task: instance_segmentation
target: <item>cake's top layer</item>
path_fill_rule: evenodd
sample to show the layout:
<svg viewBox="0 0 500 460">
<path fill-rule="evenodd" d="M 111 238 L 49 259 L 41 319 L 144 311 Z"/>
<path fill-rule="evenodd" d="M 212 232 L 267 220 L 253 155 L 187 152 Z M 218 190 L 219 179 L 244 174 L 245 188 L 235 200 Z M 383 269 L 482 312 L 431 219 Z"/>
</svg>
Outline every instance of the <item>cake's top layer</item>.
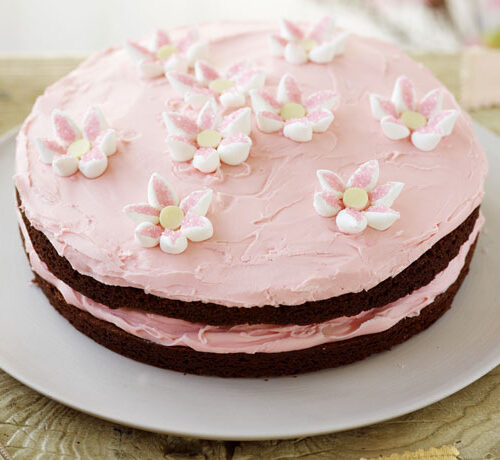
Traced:
<svg viewBox="0 0 500 460">
<path fill-rule="evenodd" d="M 124 49 L 110 49 L 93 57 L 50 88 L 37 101 L 18 138 L 15 182 L 30 222 L 45 233 L 60 254 L 67 258 L 76 270 L 108 284 L 140 287 L 156 295 L 188 301 L 197 300 L 232 306 L 288 305 L 327 298 L 370 288 L 402 270 L 463 221 L 481 201 L 487 168 L 485 156 L 473 133 L 468 115 L 461 113 L 452 132 L 431 152 L 418 151 L 408 140 L 392 141 L 386 138 L 370 112 L 369 92 L 390 95 L 397 77 L 404 74 L 414 80 L 418 96 L 442 85 L 424 68 L 390 45 L 366 38 L 350 36 L 344 54 L 329 64 L 292 65 L 269 54 L 268 35 L 276 30 L 268 24 L 215 24 L 202 26 L 199 33 L 211 40 L 211 62 L 222 70 L 244 56 L 267 71 L 266 88 L 274 91 L 282 75 L 288 72 L 295 76 L 306 95 L 321 89 L 335 89 L 342 97 L 330 129 L 306 143 L 297 143 L 276 133 L 267 135 L 254 127 L 252 134 L 253 146 L 248 161 L 238 166 L 224 165 L 217 173 L 208 175 L 195 171 L 189 163 L 173 163 L 165 145 L 166 132 L 160 114 L 180 101 L 165 79 L 142 80 Z M 213 238 L 190 246 L 179 256 L 139 246 L 134 239 L 134 223 L 121 211 L 126 204 L 146 201 L 147 184 L 152 172 L 158 172 L 173 185 L 181 197 L 206 186 L 215 190 L 208 214 L 214 228 Z M 314 192 L 318 189 L 317 169 L 332 169 L 347 179 L 360 164 L 373 159 L 380 161 L 380 182 L 401 181 L 406 186 L 393 207 L 402 217 L 386 231 L 368 229 L 354 236 L 338 232 L 334 219 L 319 217 L 312 205 Z M 71 177 L 58 177 L 39 157 L 34 138 L 51 136 L 50 113 L 57 107 L 79 120 L 92 104 L 99 104 L 122 140 L 104 175 L 92 181 L 78 174 Z M 444 108 L 459 108 L 451 95 L 446 91 Z"/>
</svg>

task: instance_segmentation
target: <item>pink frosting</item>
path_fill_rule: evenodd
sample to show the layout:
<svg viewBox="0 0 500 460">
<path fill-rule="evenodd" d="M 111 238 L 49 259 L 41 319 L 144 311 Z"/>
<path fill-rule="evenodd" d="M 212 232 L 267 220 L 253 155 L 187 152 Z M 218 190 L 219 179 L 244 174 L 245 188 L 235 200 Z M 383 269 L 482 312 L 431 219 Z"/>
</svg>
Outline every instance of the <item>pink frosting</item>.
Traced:
<svg viewBox="0 0 500 460">
<path fill-rule="evenodd" d="M 487 165 L 484 153 L 473 133 L 469 117 L 461 112 L 453 132 L 432 152 L 419 152 L 408 140 L 391 141 L 381 133 L 379 123 L 371 116 L 368 93 L 390 94 L 397 77 L 404 73 L 414 80 L 419 95 L 442 85 L 422 66 L 414 62 L 391 45 L 371 39 L 351 36 L 344 55 L 325 65 L 307 64 L 296 66 L 269 56 L 268 35 L 275 31 L 275 24 L 217 23 L 203 26 L 202 35 L 211 38 L 212 62 L 221 69 L 230 66 L 236 56 L 246 56 L 268 72 L 267 87 L 273 92 L 284 72 L 293 74 L 306 95 L 318 90 L 333 89 L 342 97 L 331 127 L 308 143 L 296 143 L 280 135 L 261 133 L 254 124 L 252 153 L 246 163 L 235 167 L 224 165 L 220 172 L 208 176 L 197 172 L 187 163 L 174 163 L 167 152 L 161 112 L 179 105 L 179 99 L 165 79 L 142 80 L 123 49 L 109 49 L 88 59 L 79 68 L 52 86 L 37 101 L 18 137 L 15 181 L 28 217 L 34 226 L 45 233 L 60 255 L 66 257 L 75 269 L 106 284 L 138 287 L 160 296 L 190 301 L 197 300 L 231 306 L 250 306 L 298 304 L 370 288 L 403 270 L 444 236 L 457 227 L 481 201 Z M 144 190 L 153 171 L 165 176 L 181 196 L 207 185 L 215 191 L 209 214 L 215 230 L 213 239 L 191 246 L 181 255 L 167 255 L 159 249 L 143 249 L 134 240 L 134 224 L 121 211 L 125 205 L 146 198 Z M 317 186 L 316 169 L 330 169 L 347 178 L 362 162 L 378 158 L 381 172 L 380 184 L 393 179 L 407 184 L 394 206 L 402 217 L 386 232 L 369 229 L 358 235 L 343 235 L 336 230 L 335 220 L 318 217 L 311 204 Z M 100 104 L 123 143 L 104 177 L 90 181 L 78 176 L 59 178 L 39 158 L 34 139 L 51 135 L 50 112 L 59 107 L 78 121 L 89 105 Z M 459 108 L 452 96 L 446 91 L 445 108 Z"/>
<path fill-rule="evenodd" d="M 154 314 L 126 309 L 111 309 L 88 298 L 75 291 L 51 274 L 33 249 L 23 224 L 21 223 L 31 264 L 35 272 L 58 289 L 68 303 L 100 319 L 113 324 L 131 334 L 165 346 L 183 345 L 201 352 L 230 353 L 283 352 L 307 348 L 326 343 L 345 340 L 355 337 L 384 331 L 390 328 L 406 317 L 415 317 L 440 294 L 444 292 L 457 279 L 469 250 L 485 221 L 481 214 L 468 241 L 462 245 L 458 255 L 451 261 L 446 269 L 437 275 L 431 283 L 396 301 L 383 307 L 373 309 L 351 317 L 342 317 L 322 323 L 304 326 L 248 325 L 240 325 L 232 327 L 211 326 L 191 323 Z"/>
</svg>

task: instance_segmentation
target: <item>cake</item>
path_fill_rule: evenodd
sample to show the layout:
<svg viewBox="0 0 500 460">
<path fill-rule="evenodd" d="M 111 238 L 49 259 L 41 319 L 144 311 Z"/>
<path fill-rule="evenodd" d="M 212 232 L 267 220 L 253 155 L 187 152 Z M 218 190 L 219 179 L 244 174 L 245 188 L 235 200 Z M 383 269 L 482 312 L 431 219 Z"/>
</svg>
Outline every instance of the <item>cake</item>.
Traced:
<svg viewBox="0 0 500 460">
<path fill-rule="evenodd" d="M 452 96 L 429 71 L 390 44 L 337 30 L 329 17 L 310 27 L 285 20 L 275 23 L 213 23 L 200 26 L 196 32 L 185 28 L 153 34 L 152 39 L 106 50 L 91 57 L 39 96 L 17 139 L 15 183 L 21 236 L 36 281 L 54 308 L 79 331 L 110 350 L 147 364 L 187 373 L 228 377 L 253 377 L 298 374 L 352 363 L 401 343 L 430 326 L 448 310 L 467 273 L 483 221 L 480 210 L 487 167 L 486 157 L 472 130 L 471 122 Z"/>
</svg>

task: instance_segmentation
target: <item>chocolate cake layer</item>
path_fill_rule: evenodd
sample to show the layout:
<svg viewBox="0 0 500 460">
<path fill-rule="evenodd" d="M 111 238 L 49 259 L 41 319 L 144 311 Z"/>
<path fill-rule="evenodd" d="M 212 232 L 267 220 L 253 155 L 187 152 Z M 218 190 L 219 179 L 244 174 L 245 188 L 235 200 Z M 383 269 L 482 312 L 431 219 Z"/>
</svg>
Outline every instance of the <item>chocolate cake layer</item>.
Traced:
<svg viewBox="0 0 500 460">
<path fill-rule="evenodd" d="M 243 353 L 223 354 L 198 352 L 186 347 L 169 347 L 156 344 L 129 334 L 111 324 L 98 319 L 88 313 L 68 304 L 56 288 L 35 274 L 36 281 L 57 311 L 63 316 L 77 329 L 98 343 L 118 353 L 141 362 L 163 368 L 187 373 L 225 377 L 254 377 L 292 375 L 345 365 L 365 358 L 372 354 L 387 350 L 429 327 L 450 308 L 454 297 L 468 272 L 470 263 L 476 246 L 477 239 L 470 249 L 458 278 L 448 289 L 422 310 L 419 316 L 405 318 L 389 329 L 383 332 L 362 336 L 339 342 L 335 342 L 301 350 L 279 353 L 263 353 L 247 354 Z"/>
<path fill-rule="evenodd" d="M 371 289 L 355 293 L 348 293 L 337 297 L 295 305 L 251 307 L 228 307 L 212 303 L 196 302 L 188 302 L 160 297 L 146 293 L 141 289 L 133 287 L 113 286 L 104 284 L 91 277 L 75 271 L 67 259 L 59 255 L 46 236 L 32 226 L 20 206 L 21 214 L 36 253 L 54 275 L 75 290 L 95 301 L 111 308 L 124 307 L 151 312 L 195 323 L 214 325 L 260 324 L 289 324 L 304 325 L 327 321 L 336 317 L 356 315 L 363 311 L 386 305 L 430 283 L 438 273 L 445 269 L 450 261 L 457 255 L 461 246 L 469 237 L 479 213 L 478 206 L 459 227 L 440 240 L 418 259 L 393 278 L 389 278 Z"/>
</svg>

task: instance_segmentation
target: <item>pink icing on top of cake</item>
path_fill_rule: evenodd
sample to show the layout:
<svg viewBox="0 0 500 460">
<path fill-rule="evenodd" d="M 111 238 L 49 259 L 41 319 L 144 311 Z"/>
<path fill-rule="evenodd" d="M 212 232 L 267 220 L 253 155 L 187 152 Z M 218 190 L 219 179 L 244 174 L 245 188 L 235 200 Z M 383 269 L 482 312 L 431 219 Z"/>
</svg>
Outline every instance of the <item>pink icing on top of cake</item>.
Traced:
<svg viewBox="0 0 500 460">
<path fill-rule="evenodd" d="M 314 136 L 310 142 L 298 144 L 278 134 L 266 134 L 252 127 L 253 150 L 245 164 L 225 167 L 217 174 L 205 175 L 172 161 L 167 151 L 161 116 L 169 99 L 179 99 L 166 80 L 142 80 L 124 49 L 110 49 L 93 56 L 68 76 L 47 89 L 37 101 L 18 137 L 15 180 L 28 218 L 37 229 L 43 231 L 60 254 L 67 258 L 75 269 L 106 284 L 138 287 L 160 296 L 189 301 L 198 300 L 230 306 L 249 306 L 298 304 L 371 288 L 400 272 L 461 223 L 481 202 L 487 169 L 485 155 L 473 133 L 469 117 L 461 111 L 452 134 L 444 138 L 432 152 L 421 152 L 406 140 L 396 142 L 385 137 L 370 110 L 369 93 L 389 95 L 399 75 L 409 75 L 420 95 L 442 85 L 428 71 L 392 46 L 372 39 L 350 36 L 344 55 L 336 57 L 332 64 L 291 66 L 286 60 L 269 56 L 268 37 L 276 30 L 275 24 L 216 23 L 203 26 L 200 34 L 211 39 L 212 63 L 218 68 L 229 68 L 237 51 L 268 72 L 266 87 L 273 95 L 282 75 L 292 72 L 305 94 L 328 89 L 341 95 L 342 102 L 335 111 L 335 119 L 326 132 Z M 134 225 L 120 210 L 144 195 L 144 187 L 155 170 L 168 179 L 180 196 L 205 187 L 214 189 L 211 218 L 216 233 L 202 244 L 194 244 L 167 265 L 161 249 L 139 248 L 133 237 Z M 346 179 L 360 164 L 375 158 L 380 162 L 381 184 L 394 179 L 407 184 L 396 202 L 401 218 L 385 232 L 368 229 L 356 236 L 338 233 L 334 220 L 318 217 L 311 203 L 317 187 L 316 170 L 330 168 Z M 135 130 L 135 137 L 120 148 L 120 157 L 100 179 L 92 182 L 78 176 L 70 181 L 57 177 L 39 160 L 34 138 L 51 136 L 50 114 L 55 107 L 63 110 L 75 119 L 80 119 L 91 104 L 101 104 L 109 123 L 119 134 Z M 450 93 L 445 90 L 445 107 L 460 110 Z"/>
</svg>

